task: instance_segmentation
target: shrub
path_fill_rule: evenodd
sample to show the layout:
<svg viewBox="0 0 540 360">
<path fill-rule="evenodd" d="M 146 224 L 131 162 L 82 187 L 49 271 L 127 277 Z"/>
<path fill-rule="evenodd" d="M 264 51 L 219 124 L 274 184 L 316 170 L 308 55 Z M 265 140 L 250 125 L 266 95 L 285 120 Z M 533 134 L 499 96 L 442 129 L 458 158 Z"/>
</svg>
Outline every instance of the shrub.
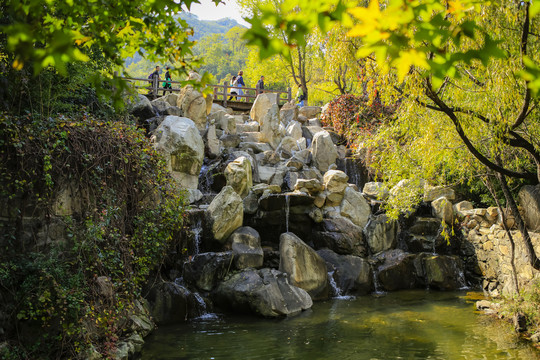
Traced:
<svg viewBox="0 0 540 360">
<path fill-rule="evenodd" d="M 396 107 L 383 105 L 377 98 L 371 102 L 367 96 L 359 96 L 351 94 L 346 94 L 336 98 L 329 103 L 327 109 L 320 118 L 324 126 L 330 126 L 334 128 L 337 133 L 345 137 L 350 147 L 354 147 L 358 140 L 365 136 L 369 136 L 384 121 L 390 118 Z"/>
<path fill-rule="evenodd" d="M 77 119 L 61 118 L 35 121 L 30 117 L 12 117 L 1 115 L 0 120 L 0 182 L 5 185 L 0 189 L 0 196 L 7 205 L 9 220 L 0 224 L 0 243 L 3 247 L 0 259 L 0 313 L 9 314 L 8 340 L 10 345 L 0 350 L 0 358 L 80 358 L 91 345 L 107 357 L 114 350 L 116 341 L 122 336 L 135 300 L 141 298 L 141 290 L 149 274 L 163 263 L 169 248 L 179 242 L 184 218 L 183 198 L 166 170 L 164 159 L 157 154 L 142 132 L 132 126 L 117 122 L 102 122 L 84 115 Z M 71 188 L 78 201 L 70 217 L 54 217 L 53 204 L 60 189 Z M 27 224 L 28 219 L 37 219 L 41 229 L 59 225 L 64 234 L 60 240 L 48 241 L 46 236 L 29 237 Z M 106 278 L 113 292 L 105 297 L 99 286 L 97 278 Z M 17 338 L 16 330 L 22 327 L 35 336 Z"/>
</svg>

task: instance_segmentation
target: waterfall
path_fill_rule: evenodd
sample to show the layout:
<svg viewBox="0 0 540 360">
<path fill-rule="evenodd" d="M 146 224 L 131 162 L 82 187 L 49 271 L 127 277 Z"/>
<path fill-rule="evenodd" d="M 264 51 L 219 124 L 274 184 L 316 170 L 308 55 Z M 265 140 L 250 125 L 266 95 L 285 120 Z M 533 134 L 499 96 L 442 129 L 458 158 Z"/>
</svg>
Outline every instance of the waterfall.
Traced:
<svg viewBox="0 0 540 360">
<path fill-rule="evenodd" d="M 211 187 L 213 183 L 213 179 L 212 175 L 211 170 L 213 170 L 211 166 L 202 164 L 201 170 L 199 174 L 199 190 L 204 194 L 209 194 L 213 191 L 211 191 Z"/>
<path fill-rule="evenodd" d="M 194 320 L 211 320 L 219 318 L 216 314 L 208 312 L 207 305 L 206 303 L 199 293 L 195 292 L 193 292 L 194 297 L 197 302 L 198 306 L 198 310 L 199 316 Z"/>
<path fill-rule="evenodd" d="M 329 271 L 328 274 L 329 283 L 332 289 L 333 297 L 334 299 L 347 300 L 354 299 L 355 297 L 350 295 L 346 296 L 342 295 L 343 291 L 337 284 L 333 276 L 333 275 L 335 271 Z"/>
<path fill-rule="evenodd" d="M 193 240 L 193 245 L 194 251 L 193 255 L 198 255 L 200 251 L 200 245 L 203 228 L 202 227 L 202 219 L 199 218 L 196 223 L 192 228 Z"/>
<path fill-rule="evenodd" d="M 289 194 L 286 194 L 285 196 L 286 208 L 285 206 L 286 224 L 286 232 L 289 232 L 289 219 L 290 203 L 290 199 Z"/>
<path fill-rule="evenodd" d="M 375 266 L 373 266 L 373 276 L 374 292 L 373 294 L 377 296 L 384 295 L 387 293 L 381 289 L 380 284 L 378 278 L 378 271 L 377 271 Z"/>
</svg>

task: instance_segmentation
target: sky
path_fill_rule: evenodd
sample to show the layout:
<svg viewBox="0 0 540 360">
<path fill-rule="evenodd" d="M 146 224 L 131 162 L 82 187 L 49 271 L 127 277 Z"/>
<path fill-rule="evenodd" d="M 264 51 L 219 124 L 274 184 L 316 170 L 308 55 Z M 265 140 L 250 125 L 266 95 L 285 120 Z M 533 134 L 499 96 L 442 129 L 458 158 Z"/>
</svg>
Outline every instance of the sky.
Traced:
<svg viewBox="0 0 540 360">
<path fill-rule="evenodd" d="M 242 19 L 239 8 L 235 0 L 221 0 L 226 4 L 220 4 L 216 7 L 215 3 L 210 0 L 199 0 L 201 4 L 197 4 L 193 3 L 191 7 L 190 12 L 198 16 L 200 20 L 216 20 L 224 18 L 231 18 L 235 20 L 246 27 L 250 25 Z"/>
</svg>

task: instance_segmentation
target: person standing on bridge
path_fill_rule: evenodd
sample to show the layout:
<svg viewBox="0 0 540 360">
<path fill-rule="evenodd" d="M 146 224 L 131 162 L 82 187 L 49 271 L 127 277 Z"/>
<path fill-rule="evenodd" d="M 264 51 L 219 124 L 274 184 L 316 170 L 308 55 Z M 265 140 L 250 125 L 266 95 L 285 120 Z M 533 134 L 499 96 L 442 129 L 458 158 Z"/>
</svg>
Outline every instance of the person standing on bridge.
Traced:
<svg viewBox="0 0 540 360">
<path fill-rule="evenodd" d="M 232 95 L 237 95 L 237 89 L 235 88 L 237 85 L 237 77 L 235 76 L 233 76 L 230 82 L 231 88 L 232 86 L 230 93 L 231 95 L 228 100 L 230 101 L 232 100 L 234 96 Z"/>
<path fill-rule="evenodd" d="M 167 66 L 166 69 L 167 70 L 165 74 L 165 81 L 163 84 L 163 89 L 164 87 L 163 94 L 164 97 L 167 91 L 167 90 L 164 89 L 172 89 L 172 87 L 170 81 L 172 81 L 172 79 L 169 72 L 170 68 L 171 67 Z M 170 93 L 172 93 L 172 90 L 170 90 Z"/>
<path fill-rule="evenodd" d="M 259 81 L 257 82 L 256 87 L 256 95 L 258 96 L 260 94 L 264 93 L 264 76 L 261 76 Z"/>
<path fill-rule="evenodd" d="M 242 89 L 242 87 L 245 87 L 245 84 L 243 78 L 243 72 L 241 69 L 238 73 L 237 80 L 236 78 L 237 86 L 239 87 L 238 91 L 238 95 L 243 95 L 244 93 Z M 237 97 L 237 100 L 241 101 L 242 99 Z"/>
</svg>

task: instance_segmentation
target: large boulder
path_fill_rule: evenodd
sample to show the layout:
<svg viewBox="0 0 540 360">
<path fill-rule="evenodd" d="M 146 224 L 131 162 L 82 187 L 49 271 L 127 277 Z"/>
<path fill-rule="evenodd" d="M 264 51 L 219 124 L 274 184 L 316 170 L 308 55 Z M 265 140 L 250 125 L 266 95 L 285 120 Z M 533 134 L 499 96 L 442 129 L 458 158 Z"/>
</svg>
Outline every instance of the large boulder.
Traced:
<svg viewBox="0 0 540 360">
<path fill-rule="evenodd" d="M 297 121 L 291 121 L 286 128 L 286 135 L 292 137 L 293 139 L 298 140 L 302 138 L 303 136 L 302 128 L 301 124 Z"/>
<path fill-rule="evenodd" d="M 451 187 L 443 186 L 430 186 L 426 184 L 424 187 L 424 197 L 423 199 L 426 203 L 437 199 L 441 197 L 445 197 L 449 200 L 455 200 L 455 191 Z"/>
<path fill-rule="evenodd" d="M 353 223 L 361 228 L 364 228 L 368 221 L 371 214 L 371 207 L 365 199 L 362 194 L 355 190 L 351 187 L 347 187 L 345 190 L 343 199 L 341 205 L 341 215 L 345 217 L 350 219 Z"/>
<path fill-rule="evenodd" d="M 239 312 L 250 312 L 267 317 L 277 317 L 291 315 L 295 315 L 304 310 L 311 308 L 313 303 L 311 298 L 305 290 L 292 285 L 288 283 L 287 275 L 276 270 L 267 268 L 259 270 L 246 270 L 232 276 L 218 286 L 214 293 L 214 299 L 215 303 L 223 307 L 232 309 Z"/>
<path fill-rule="evenodd" d="M 179 96 L 177 101 L 177 105 L 183 112 L 184 116 L 192 120 L 196 125 L 199 130 L 203 130 L 206 128 L 207 116 L 207 103 L 205 98 L 200 92 L 195 90 L 190 84 L 182 89 Z"/>
<path fill-rule="evenodd" d="M 378 282 L 386 291 L 393 291 L 403 289 L 411 289 L 418 286 L 417 271 L 415 264 L 416 256 L 413 254 L 406 253 L 401 250 L 395 249 L 380 254 L 376 257 L 376 261 L 380 264 L 377 270 L 377 276 Z"/>
<path fill-rule="evenodd" d="M 198 254 L 193 256 L 190 261 L 184 263 L 184 279 L 187 283 L 196 286 L 199 290 L 209 291 L 213 289 L 225 276 L 228 272 L 232 257 L 231 251 L 218 253 L 210 252 Z"/>
<path fill-rule="evenodd" d="M 244 269 L 249 267 L 256 268 L 262 267 L 263 263 L 263 250 L 261 246 L 261 239 L 259 233 L 254 229 L 248 226 L 239 228 L 233 232 L 229 238 L 228 242 L 230 242 L 232 247 L 235 265 L 237 269 Z"/>
<path fill-rule="evenodd" d="M 260 121 L 260 141 L 268 143 L 271 147 L 275 149 L 280 142 L 283 135 L 280 127 L 279 108 L 277 104 L 274 104 L 266 113 L 266 114 Z"/>
<path fill-rule="evenodd" d="M 374 199 L 379 200 L 385 200 L 387 199 L 389 195 L 389 191 L 382 182 L 369 182 L 364 185 L 362 192 L 367 196 Z"/>
<path fill-rule="evenodd" d="M 282 120 L 284 124 L 289 124 L 296 121 L 298 117 L 298 112 L 299 112 L 298 108 L 295 104 L 287 103 L 282 106 L 282 107 L 280 111 L 280 117 Z"/>
<path fill-rule="evenodd" d="M 252 173 L 252 169 L 250 161 L 245 157 L 241 156 L 228 164 L 225 170 L 225 176 L 227 180 L 227 185 L 231 186 L 238 194 L 241 198 L 245 198 L 253 184 Z"/>
<path fill-rule="evenodd" d="M 318 299 L 328 298 L 328 279 L 325 261 L 310 247 L 293 233 L 283 233 L 280 237 L 280 263 L 279 270 L 288 274 L 290 283 L 307 291 L 313 299 Z"/>
<path fill-rule="evenodd" d="M 366 226 L 365 231 L 369 247 L 372 253 L 377 253 L 395 248 L 397 244 L 397 239 L 398 223 L 393 220 L 389 220 L 385 214 L 372 217 Z"/>
<path fill-rule="evenodd" d="M 458 218 L 462 219 L 466 216 L 465 212 L 468 211 L 475 209 L 472 203 L 468 201 L 462 201 L 452 206 L 454 207 L 453 208 L 454 212 Z"/>
<path fill-rule="evenodd" d="M 250 113 L 250 118 L 255 121 L 261 123 L 266 115 L 273 105 L 277 105 L 277 93 L 264 93 L 259 95 L 258 95 L 253 104 Z M 279 113 L 279 107 L 278 110 Z"/>
<path fill-rule="evenodd" d="M 218 241 L 222 243 L 228 238 L 233 231 L 242 226 L 243 220 L 243 204 L 242 199 L 231 186 L 225 186 L 221 191 L 214 199 L 209 206 L 207 210 L 208 222 L 210 224 L 213 237 Z"/>
<path fill-rule="evenodd" d="M 181 109 L 176 106 L 171 106 L 168 102 L 160 99 L 153 100 L 151 103 L 155 111 L 158 115 L 168 115 L 183 116 L 183 113 Z"/>
<path fill-rule="evenodd" d="M 440 197 L 435 200 L 431 203 L 433 211 L 433 215 L 438 218 L 442 220 L 448 224 L 452 224 L 453 220 L 453 207 L 451 201 L 445 197 Z"/>
<path fill-rule="evenodd" d="M 155 148 L 162 153 L 167 161 L 167 165 L 173 176 L 178 182 L 182 186 L 189 189 L 196 189 L 198 185 L 198 176 L 202 166 L 204 155 L 204 142 L 194 122 L 188 118 L 173 116 L 167 116 L 155 131 Z"/>
<path fill-rule="evenodd" d="M 338 295 L 344 295 L 350 293 L 364 295 L 370 293 L 373 289 L 373 273 L 368 261 L 360 257 L 349 255 L 339 255 L 328 249 L 322 249 L 317 252 L 326 262 L 334 280 L 337 288 Z"/>
<path fill-rule="evenodd" d="M 338 216 L 333 218 L 325 218 L 321 223 L 322 227 L 322 231 L 315 231 L 313 239 L 317 248 L 322 248 L 326 247 L 339 254 L 348 255 L 363 256 L 367 255 L 367 249 L 362 230 L 348 219 L 343 217 Z"/>
<path fill-rule="evenodd" d="M 184 287 L 171 282 L 159 282 L 151 287 L 147 293 L 146 298 L 148 302 L 151 314 L 153 319 L 158 325 L 162 325 L 182 323 L 187 319 L 198 315 L 197 308 L 198 310 L 197 301 L 193 293 Z"/>
<path fill-rule="evenodd" d="M 307 119 L 311 119 L 317 117 L 321 112 L 322 108 L 318 106 L 305 106 L 301 108 L 300 107 L 299 114 L 305 116 Z"/>
<path fill-rule="evenodd" d="M 336 193 L 343 194 L 345 190 L 348 186 L 348 177 L 343 171 L 339 170 L 329 170 L 324 174 L 323 178 L 323 182 L 326 189 L 329 193 Z"/>
<path fill-rule="evenodd" d="M 524 220 L 528 228 L 532 231 L 536 232 L 540 232 L 540 185 L 533 186 L 531 185 L 526 185 L 521 188 L 518 194 L 519 201 L 521 206 L 523 210 L 523 214 Z"/>
<path fill-rule="evenodd" d="M 427 283 L 428 286 L 441 290 L 457 290 L 464 286 L 465 286 L 463 263 L 457 256 L 437 255 L 424 257 L 424 266 Z"/>
<path fill-rule="evenodd" d="M 338 155 L 336 148 L 333 143 L 329 133 L 326 131 L 320 131 L 314 135 L 311 146 L 311 150 L 314 164 L 317 169 L 324 173 L 328 170 L 328 167 L 336 161 Z"/>
<path fill-rule="evenodd" d="M 216 132 L 216 127 L 214 123 L 211 123 L 208 127 L 205 136 L 205 140 L 207 153 L 210 158 L 215 158 L 221 153 L 222 143 L 218 138 Z"/>
<path fill-rule="evenodd" d="M 145 95 L 138 94 L 138 96 L 134 98 L 130 104 L 129 108 L 129 112 L 134 116 L 142 121 L 151 118 L 157 115 L 156 114 L 149 99 Z"/>
</svg>

